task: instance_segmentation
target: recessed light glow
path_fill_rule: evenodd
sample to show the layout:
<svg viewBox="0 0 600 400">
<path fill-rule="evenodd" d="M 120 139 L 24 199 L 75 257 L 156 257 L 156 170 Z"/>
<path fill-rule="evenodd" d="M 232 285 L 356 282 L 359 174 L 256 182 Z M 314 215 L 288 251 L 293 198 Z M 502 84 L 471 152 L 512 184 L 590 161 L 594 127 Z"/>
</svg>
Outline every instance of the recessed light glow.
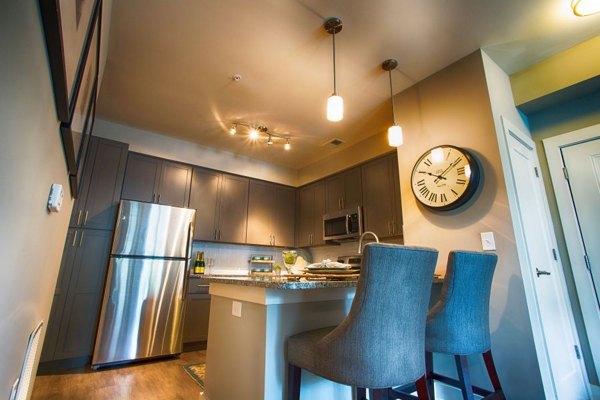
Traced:
<svg viewBox="0 0 600 400">
<path fill-rule="evenodd" d="M 432 163 L 438 163 L 443 162 L 444 158 L 444 156 L 443 149 L 438 147 L 439 148 L 436 148 L 432 149 L 431 153 L 431 157 Z"/>
<path fill-rule="evenodd" d="M 288 151 L 291 149 L 291 144 L 290 146 L 289 140 L 285 143 L 284 148 L 287 152 Z"/>
<path fill-rule="evenodd" d="M 259 135 L 258 131 L 254 128 L 251 128 L 249 132 L 249 137 L 254 140 L 258 139 Z"/>
<path fill-rule="evenodd" d="M 237 128 L 235 125 L 233 126 L 229 129 L 229 133 L 232 135 L 235 135 L 237 132 Z"/>
<path fill-rule="evenodd" d="M 573 13 L 578 16 L 586 16 L 594 14 L 600 12 L 600 0 L 572 0 L 571 5 L 572 10 L 573 8 Z"/>
</svg>

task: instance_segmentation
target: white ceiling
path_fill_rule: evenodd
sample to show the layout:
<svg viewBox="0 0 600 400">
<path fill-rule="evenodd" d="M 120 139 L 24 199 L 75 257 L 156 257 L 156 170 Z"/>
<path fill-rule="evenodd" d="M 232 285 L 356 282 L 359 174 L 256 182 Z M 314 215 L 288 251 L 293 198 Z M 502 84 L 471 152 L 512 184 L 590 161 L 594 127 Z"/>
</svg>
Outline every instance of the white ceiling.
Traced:
<svg viewBox="0 0 600 400">
<path fill-rule="evenodd" d="M 113 0 L 108 57 L 98 107 L 98 117 L 119 123 L 169 135 L 207 146 L 241 154 L 291 168 L 300 168 L 335 152 L 320 145 L 335 137 L 344 138 L 347 146 L 384 130 L 391 121 L 388 75 L 379 66 L 386 58 L 396 58 L 400 64 L 393 73 L 394 93 L 399 92 L 481 47 L 508 73 L 515 72 L 600 33 L 600 14 L 584 18 L 576 17 L 571 13 L 568 0 L 326 0 Z M 341 17 L 344 27 L 336 37 L 338 90 L 345 102 L 345 120 L 336 123 L 327 121 L 325 115 L 326 98 L 332 93 L 332 40 L 322 27 L 324 20 L 332 16 Z M 226 132 L 233 120 L 267 126 L 272 132 L 291 136 L 292 150 L 284 153 L 281 144 L 267 148 L 265 143 L 250 143 L 241 136 L 231 136 Z M 233 74 L 241 74 L 241 81 L 233 82 Z"/>
</svg>

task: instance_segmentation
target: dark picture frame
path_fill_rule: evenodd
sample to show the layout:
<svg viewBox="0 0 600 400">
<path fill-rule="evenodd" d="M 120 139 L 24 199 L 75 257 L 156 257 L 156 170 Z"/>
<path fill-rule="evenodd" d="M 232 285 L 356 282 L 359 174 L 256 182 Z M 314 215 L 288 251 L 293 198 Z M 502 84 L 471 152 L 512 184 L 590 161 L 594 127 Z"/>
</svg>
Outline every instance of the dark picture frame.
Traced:
<svg viewBox="0 0 600 400">
<path fill-rule="evenodd" d="M 69 123 L 72 117 L 80 88 L 83 72 L 86 62 L 87 50 L 100 13 L 101 0 L 39 0 L 47 47 L 58 119 L 62 122 Z"/>
<path fill-rule="evenodd" d="M 96 101 L 98 90 L 98 76 L 100 52 L 101 28 L 101 7 L 96 17 L 96 21 L 92 21 L 93 30 L 90 34 L 82 61 L 81 76 L 78 83 L 78 91 L 73 103 L 71 118 L 68 122 L 61 122 L 60 129 L 67 167 L 71 192 L 73 199 L 78 197 L 81 184 L 83 168 L 95 119 Z"/>
</svg>

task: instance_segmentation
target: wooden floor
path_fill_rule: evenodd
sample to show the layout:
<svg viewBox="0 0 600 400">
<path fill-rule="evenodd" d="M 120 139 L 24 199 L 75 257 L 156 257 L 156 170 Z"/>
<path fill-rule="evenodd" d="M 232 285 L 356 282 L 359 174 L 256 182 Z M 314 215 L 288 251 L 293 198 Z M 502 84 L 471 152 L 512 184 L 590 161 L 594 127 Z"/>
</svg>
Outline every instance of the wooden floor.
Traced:
<svg viewBox="0 0 600 400">
<path fill-rule="evenodd" d="M 77 400 L 81 399 L 90 400 L 120 400 L 155 399 L 166 400 L 177 399 L 206 400 L 202 393 L 202 389 L 183 369 L 184 365 L 200 363 L 205 361 L 205 350 L 183 353 L 178 358 L 173 358 L 124 366 L 102 369 L 94 371 L 89 368 L 69 371 L 58 375 L 41 375 L 36 377 L 33 393 L 31 399 L 36 400 L 44 399 Z"/>
</svg>

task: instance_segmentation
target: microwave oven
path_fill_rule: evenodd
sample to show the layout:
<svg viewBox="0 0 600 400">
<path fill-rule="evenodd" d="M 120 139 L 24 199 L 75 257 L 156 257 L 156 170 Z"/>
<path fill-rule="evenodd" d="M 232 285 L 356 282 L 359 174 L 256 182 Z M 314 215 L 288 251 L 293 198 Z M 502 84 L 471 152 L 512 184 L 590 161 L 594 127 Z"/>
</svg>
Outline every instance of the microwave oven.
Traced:
<svg viewBox="0 0 600 400">
<path fill-rule="evenodd" d="M 363 232 L 362 210 L 360 206 L 358 206 L 332 213 L 325 214 L 323 217 L 323 232 L 325 241 L 340 241 L 358 239 Z"/>
</svg>

